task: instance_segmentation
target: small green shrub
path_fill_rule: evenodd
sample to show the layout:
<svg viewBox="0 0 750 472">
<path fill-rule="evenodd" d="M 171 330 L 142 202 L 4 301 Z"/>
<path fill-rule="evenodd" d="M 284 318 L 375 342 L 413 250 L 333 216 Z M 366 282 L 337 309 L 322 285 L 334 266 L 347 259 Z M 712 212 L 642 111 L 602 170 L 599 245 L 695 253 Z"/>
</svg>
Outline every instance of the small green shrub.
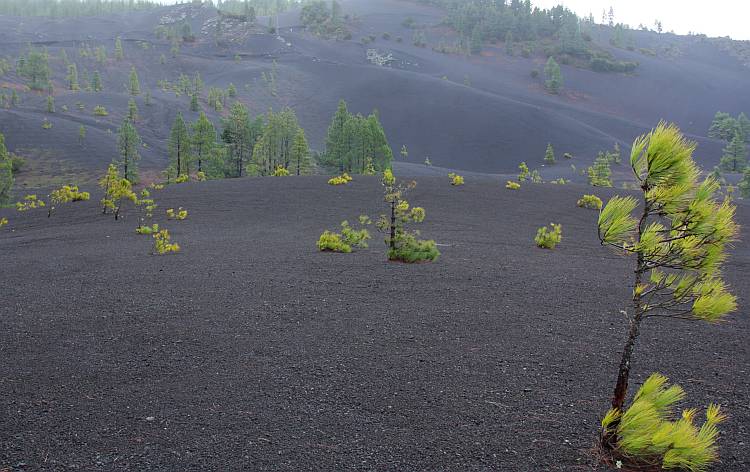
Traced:
<svg viewBox="0 0 750 472">
<path fill-rule="evenodd" d="M 464 184 L 464 177 L 455 173 L 449 173 L 448 176 L 451 181 L 451 185 L 454 186 L 460 186 Z"/>
<path fill-rule="evenodd" d="M 331 185 L 345 185 L 352 181 L 353 180 L 351 176 L 347 173 L 345 172 L 339 176 L 332 177 L 332 178 L 328 180 L 328 184 Z"/>
<path fill-rule="evenodd" d="M 674 405 L 685 397 L 685 391 L 678 385 L 667 386 L 667 378 L 655 372 L 644 383 L 637 392 L 630 407 L 623 413 L 615 409 L 609 410 L 601 422 L 605 433 L 614 431 L 616 439 L 614 450 L 627 462 L 637 468 L 657 466 L 662 469 L 679 469 L 697 472 L 706 470 L 709 465 L 718 460 L 716 441 L 719 435 L 718 425 L 726 419 L 719 406 L 711 403 L 706 410 L 706 422 L 699 428 L 693 423 L 697 412 L 696 408 L 684 410 L 677 421 L 672 421 Z"/>
<path fill-rule="evenodd" d="M 582 198 L 577 201 L 577 206 L 583 208 L 598 210 L 602 210 L 603 203 L 601 199 L 595 195 L 591 195 L 585 194 Z"/>
<path fill-rule="evenodd" d="M 175 183 L 178 184 L 184 183 L 189 181 L 189 175 L 187 174 L 181 174 L 175 178 Z"/>
<path fill-rule="evenodd" d="M 337 233 L 326 230 L 319 238 L 317 245 L 320 251 L 329 252 L 351 253 L 354 248 L 368 248 L 367 241 L 371 239 L 370 233 L 364 226 L 371 224 L 370 218 L 365 215 L 359 216 L 359 222 L 363 227 L 359 229 L 355 229 L 351 227 L 347 220 L 341 223 L 341 233 Z"/>
<path fill-rule="evenodd" d="M 46 205 L 44 201 L 37 198 L 38 195 L 32 194 L 30 195 L 26 195 L 23 200 L 16 203 L 16 207 L 17 211 L 22 212 L 34 209 L 45 207 Z"/>
<path fill-rule="evenodd" d="M 0 218 L 0 228 L 8 224 L 8 219 L 6 218 Z"/>
<path fill-rule="evenodd" d="M 99 116 L 108 116 L 108 112 L 104 106 L 96 105 L 98 106 L 95 106 L 93 111 L 94 115 Z"/>
<path fill-rule="evenodd" d="M 154 244 L 154 254 L 162 255 L 179 252 L 181 248 L 180 248 L 179 244 L 171 242 L 171 237 L 167 229 L 163 229 L 153 234 Z"/>
<path fill-rule="evenodd" d="M 514 181 L 510 181 L 510 180 L 506 182 L 505 188 L 511 190 L 517 190 L 521 188 L 521 185 L 518 183 Z"/>
<path fill-rule="evenodd" d="M 276 177 L 289 176 L 290 174 L 289 170 L 287 169 L 282 165 L 278 165 L 272 175 Z"/>
<path fill-rule="evenodd" d="M 518 167 L 520 172 L 518 176 L 518 181 L 522 182 L 526 181 L 529 177 L 530 176 L 530 172 L 529 168 L 525 162 L 521 162 Z"/>
<path fill-rule="evenodd" d="M 388 250 L 388 256 L 389 260 L 411 263 L 435 261 L 440 255 L 434 240 L 420 240 L 416 238 L 414 234 L 408 233 L 404 233 L 400 238 L 399 243 L 396 247 Z"/>
<path fill-rule="evenodd" d="M 167 218 L 171 220 L 176 220 L 181 221 L 186 219 L 188 215 L 188 211 L 179 206 L 178 210 L 171 208 L 167 209 L 166 212 Z"/>
<path fill-rule="evenodd" d="M 137 234 L 146 235 L 151 235 L 155 234 L 159 232 L 159 226 L 156 222 L 150 226 L 144 225 L 139 226 L 136 230 L 135 230 Z"/>
<path fill-rule="evenodd" d="M 56 208 L 56 206 L 65 203 L 83 201 L 88 201 L 90 198 L 90 192 L 80 192 L 77 186 L 66 185 L 51 192 L 49 196 L 50 204 L 48 208 L 48 217 L 50 217 L 52 213 Z"/>
<path fill-rule="evenodd" d="M 561 177 L 562 178 L 555 179 L 550 181 L 549 183 L 554 184 L 561 185 L 565 185 L 569 183 L 569 180 L 567 180 Z"/>
<path fill-rule="evenodd" d="M 551 223 L 550 228 L 546 227 L 542 227 L 538 229 L 535 241 L 538 247 L 546 249 L 554 249 L 561 240 L 562 238 L 562 229 L 560 224 Z"/>
</svg>

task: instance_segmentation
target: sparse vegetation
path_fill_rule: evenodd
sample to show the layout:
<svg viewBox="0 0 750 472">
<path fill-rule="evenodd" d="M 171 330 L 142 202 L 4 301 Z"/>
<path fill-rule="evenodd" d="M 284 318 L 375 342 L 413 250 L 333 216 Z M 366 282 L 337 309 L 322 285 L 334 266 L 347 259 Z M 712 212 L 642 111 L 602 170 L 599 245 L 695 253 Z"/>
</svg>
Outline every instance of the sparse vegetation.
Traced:
<svg viewBox="0 0 750 472">
<path fill-rule="evenodd" d="M 328 184 L 336 186 L 341 185 L 345 185 L 352 181 L 353 180 L 351 176 L 347 173 L 345 172 L 338 176 L 335 176 L 328 180 Z"/>
<path fill-rule="evenodd" d="M 593 186 L 606 187 L 612 187 L 610 160 L 607 155 L 600 153 L 598 157 L 595 160 L 593 166 L 588 167 L 587 172 L 589 184 Z"/>
<path fill-rule="evenodd" d="M 538 247 L 546 249 L 554 249 L 560 242 L 562 238 L 562 228 L 560 224 L 551 223 L 549 227 L 540 227 L 534 239 Z"/>
<path fill-rule="evenodd" d="M 90 198 L 90 192 L 80 192 L 78 186 L 70 185 L 65 185 L 51 192 L 49 196 L 48 217 L 50 217 L 55 209 L 60 205 L 65 203 L 83 201 L 88 201 Z"/>
<path fill-rule="evenodd" d="M 29 194 L 24 197 L 22 201 L 16 202 L 16 210 L 20 212 L 28 211 L 33 209 L 42 208 L 46 206 L 45 202 L 37 197 L 37 195 L 33 194 Z"/>
<path fill-rule="evenodd" d="M 188 216 L 188 212 L 180 206 L 177 210 L 170 208 L 166 210 L 166 215 L 169 220 L 176 220 L 180 221 L 185 220 Z"/>
<path fill-rule="evenodd" d="M 368 248 L 367 241 L 371 239 L 370 233 L 364 226 L 371 224 L 370 219 L 365 215 L 359 216 L 359 222 L 362 227 L 358 230 L 351 227 L 347 220 L 341 223 L 341 232 L 337 233 L 326 230 L 321 235 L 317 243 L 318 250 L 324 252 L 330 252 L 351 253 L 354 248 Z"/>
<path fill-rule="evenodd" d="M 459 186 L 464 185 L 464 177 L 455 173 L 450 173 L 449 172 L 448 177 L 450 180 L 452 186 Z"/>
<path fill-rule="evenodd" d="M 164 255 L 176 253 L 180 251 L 180 246 L 176 243 L 172 243 L 170 234 L 167 229 L 161 229 L 152 235 L 154 242 L 154 249 L 153 247 L 154 254 L 160 255 Z"/>
<path fill-rule="evenodd" d="M 390 169 L 386 169 L 383 175 L 382 184 L 384 188 L 384 199 L 390 210 L 390 215 L 381 215 L 377 223 L 378 229 L 386 233 L 385 243 L 388 248 L 388 256 L 389 260 L 409 263 L 435 261 L 440 254 L 433 240 L 419 240 L 419 232 L 407 229 L 409 224 L 424 222 L 425 214 L 424 208 L 418 207 L 411 207 L 404 197 L 407 192 L 416 186 L 416 182 L 398 183 L 395 177 Z"/>
<path fill-rule="evenodd" d="M 582 198 L 577 201 L 577 206 L 583 208 L 598 210 L 601 210 L 603 203 L 601 199 L 595 195 L 584 194 Z"/>
<path fill-rule="evenodd" d="M 521 186 L 519 183 L 510 180 L 506 182 L 505 188 L 511 190 L 517 190 L 521 188 Z"/>
<path fill-rule="evenodd" d="M 554 152 L 554 150 L 551 144 L 552 143 L 548 143 L 545 154 L 544 158 L 544 162 L 549 165 L 553 164 L 556 162 Z"/>
</svg>

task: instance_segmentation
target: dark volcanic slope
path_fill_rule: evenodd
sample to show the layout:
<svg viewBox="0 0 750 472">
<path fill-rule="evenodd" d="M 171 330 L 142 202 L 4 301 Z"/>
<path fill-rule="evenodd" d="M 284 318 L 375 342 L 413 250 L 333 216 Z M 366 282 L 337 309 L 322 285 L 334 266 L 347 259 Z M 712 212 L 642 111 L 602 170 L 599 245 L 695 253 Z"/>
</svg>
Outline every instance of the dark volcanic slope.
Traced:
<svg viewBox="0 0 750 472">
<path fill-rule="evenodd" d="M 45 97 L 23 92 L 20 107 L 0 111 L 0 132 L 5 133 L 10 148 L 29 158 L 32 167 L 19 180 L 35 185 L 43 177 L 60 176 L 55 166 L 61 162 L 67 174 L 100 173 L 116 154 L 115 133 L 126 110 L 127 98 L 124 87 L 131 65 L 138 69 L 143 90 L 152 90 L 155 106 L 146 107 L 142 96 L 137 99 L 141 116 L 136 126 L 149 147 L 143 149 L 142 169 L 152 175 L 166 167 L 166 140 L 172 121 L 179 110 L 193 121 L 197 114 L 188 111 L 189 98 L 158 90 L 158 80 L 176 82 L 180 74 L 200 73 L 207 87 L 237 86 L 240 99 L 256 114 L 290 105 L 295 109 L 313 147 L 322 151 L 326 128 L 340 98 L 347 99 L 353 112 L 367 113 L 378 108 L 393 149 L 408 145 L 411 163 L 421 164 L 427 156 L 437 166 L 477 172 L 504 173 L 515 171 L 520 160 L 541 167 L 547 142 L 553 144 L 559 155 L 568 151 L 580 158 L 579 169 L 591 161 L 598 151 L 611 148 L 618 141 L 626 150 L 634 138 L 663 119 L 675 121 L 700 144 L 696 159 L 709 170 L 718 163 L 724 143 L 704 137 L 715 111 L 750 113 L 749 69 L 706 39 L 633 31 L 633 51 L 609 47 L 610 29 L 593 28 L 593 41 L 612 51 L 616 58 L 641 62 L 634 75 L 602 74 L 563 65 L 564 91 L 559 97 L 545 93 L 541 79 L 533 79 L 529 72 L 543 70 L 545 59 L 541 52 L 529 58 L 506 56 L 502 45 L 486 45 L 480 57 L 438 54 L 430 48 L 443 42 L 451 44 L 456 35 L 440 25 L 445 13 L 433 8 L 402 0 L 344 0 L 343 10 L 358 19 L 350 22 L 352 41 L 328 41 L 308 35 L 299 25 L 298 11 L 289 12 L 281 17 L 281 39 L 267 33 L 264 17 L 245 39 L 243 26 L 224 35 L 218 45 L 215 36 L 215 11 L 207 7 L 179 6 L 104 18 L 54 19 L 0 17 L 0 55 L 13 60 L 31 43 L 50 50 L 58 112 L 50 117 L 45 112 Z M 106 93 L 67 92 L 62 52 L 78 65 L 79 75 L 101 70 Z M 171 58 L 169 41 L 155 37 L 155 26 L 185 17 L 191 24 L 198 41 L 183 45 L 177 58 Z M 411 44 L 414 31 L 401 26 L 406 17 L 413 17 L 426 33 L 429 46 L 422 49 Z M 106 46 L 109 58 L 105 65 L 79 55 L 80 46 Z M 365 60 L 368 47 L 394 56 L 393 67 L 381 68 Z M 120 62 L 112 60 L 114 40 L 119 34 L 124 40 L 126 59 Z M 272 94 L 262 75 L 270 72 L 277 61 L 277 94 Z M 4 87 L 22 89 L 22 81 L 13 72 L 0 79 Z M 90 131 L 84 147 L 77 142 L 77 129 L 83 123 Z M 112 114 L 104 119 L 92 116 L 94 105 L 105 105 Z M 221 115 L 208 109 L 205 90 L 200 103 L 217 125 Z M 54 125 L 49 131 L 40 129 L 46 115 Z M 658 51 L 658 58 L 637 52 L 642 48 Z M 362 45 L 359 39 L 371 35 L 376 38 L 372 44 Z M 562 165 L 548 176 L 563 175 Z M 381 37 L 388 31 L 390 40 Z"/>
<path fill-rule="evenodd" d="M 44 215 L 0 211 L 12 224 L 0 232 L 0 413 L 0 469 L 25 466 L 29 470 L 221 470 L 558 471 L 590 470 L 588 452 L 608 398 L 626 324 L 618 311 L 628 297 L 629 263 L 596 243 L 595 212 L 574 208 L 583 187 L 526 186 L 518 192 L 505 191 L 497 182 L 468 180 L 463 188 L 451 188 L 444 179 L 421 179 L 410 200 L 427 208 L 423 234 L 438 241 L 443 255 L 437 263 L 412 266 L 386 263 L 379 235 L 370 249 L 351 255 L 318 254 L 313 244 L 322 230 L 363 213 L 380 212 L 378 181 L 362 177 L 346 188 L 328 187 L 322 177 L 277 179 L 249 179 L 181 185 L 159 192 L 160 209 L 181 205 L 191 212 L 183 223 L 161 221 L 183 247 L 181 255 L 149 257 L 149 239 L 132 232 L 137 220 L 131 210 L 120 223 L 99 215 L 95 202 L 68 206 L 48 220 Z M 649 323 L 640 339 L 634 363 L 634 384 L 655 370 L 684 385 L 691 407 L 719 401 L 730 415 L 720 442 L 723 462 L 714 471 L 734 472 L 750 468 L 748 448 L 748 322 L 750 245 L 739 241 L 726 267 L 727 278 L 740 299 L 741 310 L 719 326 L 688 323 Z M 537 250 L 532 241 L 537 227 L 552 221 L 563 223 L 564 239 L 556 251 Z M 750 208 L 740 207 L 738 219 L 750 225 Z"/>
</svg>

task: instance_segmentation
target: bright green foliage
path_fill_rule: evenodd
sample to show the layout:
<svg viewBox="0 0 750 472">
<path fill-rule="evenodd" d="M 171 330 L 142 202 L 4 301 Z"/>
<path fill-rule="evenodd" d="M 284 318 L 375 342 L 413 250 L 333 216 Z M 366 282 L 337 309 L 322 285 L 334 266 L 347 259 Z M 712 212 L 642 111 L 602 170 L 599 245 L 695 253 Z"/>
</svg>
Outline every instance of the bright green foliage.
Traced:
<svg viewBox="0 0 750 472">
<path fill-rule="evenodd" d="M 8 223 L 8 219 L 3 217 L 4 218 L 0 218 L 0 228 L 7 225 Z"/>
<path fill-rule="evenodd" d="M 44 118 L 42 126 L 43 129 L 47 130 L 52 128 L 53 126 L 51 122 L 46 119 L 48 118 Z"/>
<path fill-rule="evenodd" d="M 544 160 L 546 164 L 550 164 L 550 165 L 555 163 L 555 159 L 554 150 L 550 142 L 548 145 L 546 149 Z"/>
<path fill-rule="evenodd" d="M 644 208 L 640 223 L 631 214 L 638 204 L 632 197 L 614 197 L 602 211 L 599 221 L 599 235 L 602 242 L 639 256 L 638 270 L 649 276 L 649 281 L 636 288 L 636 294 L 648 291 L 652 293 L 647 302 L 639 303 L 638 309 L 649 316 L 685 317 L 715 322 L 736 308 L 736 298 L 728 292 L 721 278 L 720 268 L 725 259 L 725 246 L 736 238 L 738 228 L 734 220 L 735 208 L 726 201 L 719 203 L 713 197 L 719 186 L 713 179 L 698 182 L 700 172 L 691 157 L 696 144 L 686 141 L 675 126 L 661 123 L 654 131 L 637 139 L 632 146 L 631 165 L 644 193 Z"/>
<path fill-rule="evenodd" d="M 510 180 L 506 182 L 505 188 L 511 190 L 517 190 L 521 188 L 521 185 L 518 183 Z"/>
<path fill-rule="evenodd" d="M 162 229 L 157 232 L 153 234 L 154 244 L 154 254 L 163 255 L 180 252 L 180 248 L 179 244 L 171 242 L 171 237 L 167 229 Z"/>
<path fill-rule="evenodd" d="M 692 409 L 684 410 L 678 419 L 674 419 L 674 405 L 685 397 L 685 391 L 678 385 L 667 386 L 667 378 L 655 373 L 650 376 L 638 390 L 631 405 L 624 413 L 616 409 L 609 410 L 602 421 L 602 428 L 606 431 L 611 430 L 619 439 L 616 445 L 618 452 L 633 462 L 640 462 L 647 464 L 656 462 L 663 469 L 678 469 L 698 472 L 707 470 L 708 466 L 718 460 L 716 441 L 719 435 L 718 425 L 726 419 L 719 406 L 714 404 L 709 405 L 706 412 L 706 420 L 699 428 L 693 423 L 698 410 Z"/>
<path fill-rule="evenodd" d="M 68 66 L 68 74 L 66 78 L 68 83 L 69 90 L 73 91 L 77 91 L 80 89 L 78 79 L 78 73 L 76 64 L 73 63 Z"/>
<path fill-rule="evenodd" d="M 137 105 L 134 99 L 130 97 L 128 104 L 128 119 L 132 122 L 136 122 L 138 118 L 138 110 Z"/>
<path fill-rule="evenodd" d="M 353 180 L 351 176 L 347 173 L 345 172 L 339 176 L 335 176 L 328 180 L 328 184 L 331 185 L 337 186 L 338 185 L 345 185 L 352 181 Z"/>
<path fill-rule="evenodd" d="M 546 78 L 545 85 L 548 91 L 555 94 L 559 93 L 563 83 L 562 77 L 559 64 L 555 61 L 554 57 L 550 56 L 545 66 L 544 71 Z"/>
<path fill-rule="evenodd" d="M 157 223 L 153 223 L 151 226 L 143 225 L 139 226 L 135 230 L 137 234 L 146 235 L 152 235 L 159 232 L 159 226 Z"/>
<path fill-rule="evenodd" d="M 606 187 L 612 187 L 610 161 L 607 155 L 600 153 L 598 157 L 595 160 L 593 166 L 587 168 L 589 184 L 593 186 Z"/>
<path fill-rule="evenodd" d="M 94 107 L 93 111 L 94 115 L 99 116 L 106 116 L 109 114 L 105 107 L 103 106 L 98 105 Z"/>
<path fill-rule="evenodd" d="M 175 178 L 174 183 L 177 184 L 185 183 L 189 181 L 189 176 L 186 172 L 185 174 L 180 175 Z"/>
<path fill-rule="evenodd" d="M 45 202 L 37 198 L 35 194 L 26 195 L 23 200 L 16 203 L 16 209 L 20 212 L 24 212 L 33 209 L 42 208 L 46 206 Z"/>
<path fill-rule="evenodd" d="M 28 52 L 26 56 L 23 55 L 18 59 L 17 74 L 29 80 L 29 87 L 33 90 L 43 90 L 49 86 L 50 71 L 48 61 L 49 58 L 46 50 L 38 50 L 32 47 Z"/>
<path fill-rule="evenodd" d="M 48 97 L 47 95 L 47 112 L 50 113 L 55 113 L 55 101 L 53 96 L 49 95 Z"/>
<path fill-rule="evenodd" d="M 142 141 L 133 124 L 129 119 L 125 119 L 118 131 L 118 149 L 120 157 L 119 163 L 123 171 L 123 177 L 131 182 L 137 182 L 138 176 L 137 162 L 140 160 L 139 149 L 142 145 Z"/>
<path fill-rule="evenodd" d="M 742 180 L 739 182 L 738 186 L 740 193 L 743 198 L 750 198 L 750 166 L 744 171 Z"/>
<path fill-rule="evenodd" d="M 80 192 L 78 186 L 64 185 L 64 186 L 51 192 L 49 196 L 48 216 L 49 218 L 58 205 L 65 203 L 81 201 L 88 201 L 90 198 L 90 192 Z"/>
<path fill-rule="evenodd" d="M 529 177 L 530 176 L 530 172 L 529 168 L 525 162 L 521 162 L 518 167 L 520 172 L 518 176 L 518 181 L 522 182 L 526 181 Z"/>
<path fill-rule="evenodd" d="M 352 228 L 346 220 L 341 223 L 341 233 L 337 233 L 326 230 L 320 237 L 317 244 L 319 250 L 322 251 L 348 253 L 352 252 L 353 248 L 368 248 L 367 241 L 371 239 L 371 235 L 367 229 L 363 227 L 359 229 Z M 360 225 L 364 226 L 372 223 L 366 215 L 362 215 L 359 219 Z"/>
<path fill-rule="evenodd" d="M 5 136 L 0 132 L 0 207 L 8 205 L 10 201 L 12 189 L 14 184 L 13 169 L 13 161 L 7 151 L 5 144 Z"/>
<path fill-rule="evenodd" d="M 437 259 L 440 254 L 433 240 L 424 240 L 418 239 L 419 235 L 418 231 L 408 229 L 408 225 L 423 222 L 425 217 L 425 210 L 420 207 L 411 207 L 404 197 L 407 192 L 416 186 L 416 182 L 398 183 L 390 168 L 384 170 L 382 182 L 384 189 L 384 199 L 390 211 L 388 215 L 381 215 L 377 223 L 378 229 L 387 234 L 385 241 L 388 248 L 388 260 L 411 263 L 433 261 Z"/>
<path fill-rule="evenodd" d="M 201 182 L 205 181 L 207 180 L 207 176 L 205 172 L 201 171 L 198 171 L 196 174 L 195 179 L 196 181 Z"/>
<path fill-rule="evenodd" d="M 122 44 L 122 42 L 119 36 L 118 36 L 115 41 L 115 58 L 118 62 L 119 61 L 124 59 L 124 52 Z"/>
<path fill-rule="evenodd" d="M 368 161 L 372 163 L 377 171 L 381 171 L 390 166 L 393 156 L 392 150 L 389 145 L 377 113 L 366 116 L 349 114 L 345 100 L 341 100 L 327 132 L 326 143 L 326 151 L 323 157 L 323 164 L 333 167 L 338 168 L 340 172 L 362 173 L 366 170 Z"/>
<path fill-rule="evenodd" d="M 154 212 L 158 205 L 157 205 L 147 189 L 143 189 L 140 194 L 140 196 L 135 203 L 142 213 L 140 220 L 140 225 L 136 231 L 140 234 L 151 234 L 151 232 L 144 232 L 149 227 L 145 225 L 145 220 L 153 217 Z M 154 224 L 152 228 L 158 231 L 158 225 Z M 144 231 L 139 231 L 140 228 Z"/>
<path fill-rule="evenodd" d="M 181 221 L 186 219 L 188 215 L 188 211 L 180 207 L 177 210 L 170 208 L 166 210 L 166 214 L 168 219 Z"/>
<path fill-rule="evenodd" d="M 273 172 L 272 176 L 276 177 L 280 177 L 289 176 L 290 174 L 288 170 L 284 167 L 282 165 L 278 165 L 274 172 Z"/>
<path fill-rule="evenodd" d="M 121 207 L 123 200 L 129 200 L 137 204 L 137 195 L 133 192 L 131 182 L 127 179 L 120 176 L 117 166 L 114 164 L 110 164 L 106 173 L 99 182 L 99 187 L 103 190 L 105 195 L 101 201 L 104 215 L 110 209 L 113 213 L 116 221 L 119 217 Z"/>
<path fill-rule="evenodd" d="M 601 199 L 595 195 L 591 195 L 585 194 L 582 198 L 577 201 L 577 206 L 583 208 L 598 210 L 602 210 L 603 203 Z"/>
<path fill-rule="evenodd" d="M 79 134 L 78 132 L 80 142 L 83 143 L 86 137 L 86 129 L 84 125 L 80 125 L 79 128 Z"/>
<path fill-rule="evenodd" d="M 538 247 L 548 249 L 554 249 L 561 240 L 562 238 L 562 229 L 560 224 L 551 223 L 549 228 L 547 227 L 542 227 L 538 229 L 537 234 L 534 239 Z"/>
<path fill-rule="evenodd" d="M 193 158 L 197 161 L 198 171 L 202 173 L 203 169 L 203 162 L 207 160 L 212 154 L 213 148 L 216 147 L 216 132 L 213 124 L 207 117 L 205 113 L 201 112 L 197 121 L 192 126 L 192 133 L 190 137 Z"/>
<path fill-rule="evenodd" d="M 464 177 L 455 173 L 450 173 L 449 172 L 448 177 L 450 179 L 452 187 L 453 186 L 460 186 L 464 184 Z"/>
<path fill-rule="evenodd" d="M 748 154 L 743 135 L 737 129 L 727 147 L 723 150 L 724 154 L 721 159 L 720 165 L 724 170 L 734 172 L 742 172 L 747 165 L 747 158 Z"/>
<path fill-rule="evenodd" d="M 139 81 L 137 73 L 135 67 L 131 67 L 131 71 L 130 72 L 128 89 L 130 94 L 134 96 L 138 95 L 141 93 Z"/>
</svg>

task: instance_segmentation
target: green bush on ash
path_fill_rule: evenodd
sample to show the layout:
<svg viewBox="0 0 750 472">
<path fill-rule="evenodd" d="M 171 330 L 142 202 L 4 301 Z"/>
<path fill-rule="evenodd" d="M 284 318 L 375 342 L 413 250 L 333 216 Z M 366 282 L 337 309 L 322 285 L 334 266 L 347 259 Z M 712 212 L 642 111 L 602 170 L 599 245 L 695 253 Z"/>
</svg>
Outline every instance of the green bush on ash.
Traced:
<svg viewBox="0 0 750 472">
<path fill-rule="evenodd" d="M 28 85 L 31 90 L 43 90 L 48 87 L 50 79 L 49 57 L 47 51 L 30 47 L 29 51 L 24 56 L 22 53 L 17 62 L 16 71 L 18 75 L 29 80 Z"/>
<path fill-rule="evenodd" d="M 0 132 L 0 207 L 7 206 L 10 202 L 12 195 L 12 190 L 14 182 L 13 162 L 6 148 L 4 135 Z"/>
<path fill-rule="evenodd" d="M 672 319 L 717 322 L 737 308 L 736 297 L 729 292 L 721 273 L 727 246 L 737 239 L 738 227 L 734 220 L 735 209 L 727 199 L 719 201 L 716 195 L 720 185 L 710 177 L 700 182 L 700 172 L 692 157 L 696 144 L 685 139 L 676 126 L 662 122 L 651 132 L 636 139 L 631 150 L 630 163 L 641 193 L 639 198 L 615 196 L 609 201 L 600 214 L 598 222 L 598 235 L 603 245 L 611 246 L 617 253 L 634 256 L 632 294 L 625 312 L 629 327 L 621 357 L 610 409 L 602 422 L 601 447 L 616 457 L 624 457 L 636 466 L 655 465 L 665 468 L 677 465 L 689 470 L 702 470 L 716 458 L 713 453 L 716 434 L 696 431 L 692 428 L 692 412 L 682 417 L 689 422 L 677 431 L 667 422 L 669 402 L 653 402 L 658 409 L 645 417 L 647 410 L 637 407 L 645 392 L 639 392 L 628 410 L 625 405 L 635 343 L 647 319 Z M 709 414 L 709 425 L 717 423 L 717 410 Z M 659 380 L 651 391 L 658 393 L 664 381 Z M 655 424 L 663 434 L 653 435 Z"/>
<path fill-rule="evenodd" d="M 549 228 L 547 227 L 540 227 L 534 239 L 538 247 L 546 249 L 554 249 L 561 240 L 562 238 L 562 228 L 560 224 L 551 223 Z"/>
<path fill-rule="evenodd" d="M 370 233 L 364 226 L 371 224 L 370 218 L 365 215 L 361 215 L 358 220 L 362 228 L 356 229 L 351 227 L 347 220 L 341 223 L 341 232 L 338 233 L 326 230 L 320 237 L 317 243 L 318 250 L 324 252 L 330 252 L 351 253 L 354 248 L 368 248 L 367 241 L 371 239 Z"/>
<path fill-rule="evenodd" d="M 416 186 L 416 182 L 398 183 L 395 177 L 390 169 L 386 169 L 383 174 L 382 184 L 384 188 L 384 199 L 389 209 L 389 214 L 380 216 L 377 226 L 380 231 L 386 233 L 385 243 L 388 249 L 387 253 L 389 260 L 410 263 L 434 261 L 438 258 L 440 254 L 433 240 L 419 240 L 419 232 L 408 228 L 411 224 L 424 222 L 425 212 L 422 207 L 411 207 L 404 197 L 407 192 Z"/>
<path fill-rule="evenodd" d="M 310 2 L 303 7 L 300 13 L 300 21 L 310 32 L 324 38 L 345 39 L 351 35 L 344 22 L 340 4 L 335 0 L 331 1 L 329 9 L 329 2 L 321 0 Z"/>
<path fill-rule="evenodd" d="M 603 203 L 601 199 L 595 195 L 586 194 L 581 197 L 577 202 L 577 206 L 583 208 L 598 210 L 602 209 Z"/>
<path fill-rule="evenodd" d="M 550 165 L 555 163 L 556 161 L 553 147 L 551 143 L 548 143 L 545 154 L 544 159 L 545 163 Z"/>
<path fill-rule="evenodd" d="M 610 163 L 610 159 L 607 154 L 600 153 L 595 160 L 593 166 L 588 167 L 587 174 L 590 185 L 602 187 L 612 187 Z"/>
</svg>

